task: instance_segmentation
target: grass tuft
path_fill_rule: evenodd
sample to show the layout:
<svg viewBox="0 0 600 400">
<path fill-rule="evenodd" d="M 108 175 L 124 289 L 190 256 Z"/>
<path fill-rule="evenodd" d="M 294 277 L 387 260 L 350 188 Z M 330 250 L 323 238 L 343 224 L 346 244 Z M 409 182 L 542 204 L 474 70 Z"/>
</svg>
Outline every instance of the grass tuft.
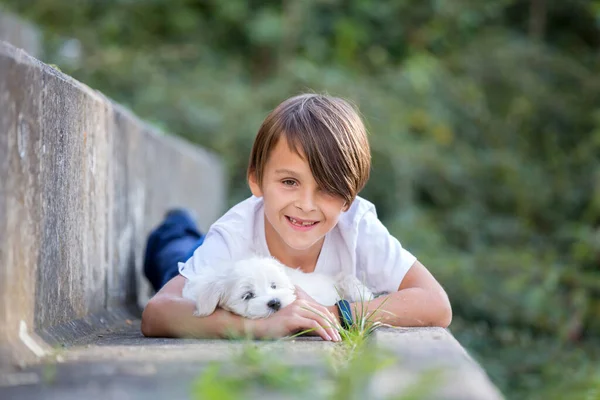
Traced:
<svg viewBox="0 0 600 400">
<path fill-rule="evenodd" d="M 369 343 L 369 337 L 378 328 L 386 325 L 375 319 L 375 314 L 388 312 L 382 309 L 385 300 L 374 310 L 368 313 L 366 303 L 361 297 L 361 301 L 354 303 L 355 323 L 347 329 L 342 328 L 336 321 L 330 321 L 322 315 L 340 334 L 342 342 L 333 344 L 318 363 L 310 365 L 293 365 L 285 358 L 282 349 L 274 349 L 270 346 L 258 346 L 256 341 L 248 340 L 241 353 L 227 361 L 210 363 L 192 385 L 192 399 L 208 399 L 231 400 L 268 397 L 283 398 L 346 400 L 372 398 L 374 381 L 378 373 L 398 364 L 398 358 Z M 418 376 L 416 380 L 401 392 L 387 398 L 397 400 L 413 400 L 430 398 L 431 392 L 439 381 L 438 371 L 426 371 Z M 287 341 L 314 330 L 309 329 L 288 337 Z"/>
</svg>

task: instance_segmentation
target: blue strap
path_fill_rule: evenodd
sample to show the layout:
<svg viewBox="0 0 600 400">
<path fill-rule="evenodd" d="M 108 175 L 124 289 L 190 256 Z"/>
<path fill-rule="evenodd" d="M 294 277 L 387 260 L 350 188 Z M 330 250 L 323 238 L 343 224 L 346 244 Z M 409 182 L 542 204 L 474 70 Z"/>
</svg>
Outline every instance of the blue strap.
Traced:
<svg viewBox="0 0 600 400">
<path fill-rule="evenodd" d="M 339 313 L 342 327 L 345 329 L 349 329 L 353 325 L 353 321 L 352 316 L 350 304 L 347 300 L 342 299 L 336 303 Z"/>
</svg>

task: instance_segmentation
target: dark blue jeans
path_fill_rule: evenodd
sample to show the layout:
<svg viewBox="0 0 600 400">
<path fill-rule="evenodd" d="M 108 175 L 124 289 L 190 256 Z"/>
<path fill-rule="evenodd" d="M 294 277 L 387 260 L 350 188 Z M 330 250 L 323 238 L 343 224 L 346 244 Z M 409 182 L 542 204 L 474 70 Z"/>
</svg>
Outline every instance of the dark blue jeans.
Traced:
<svg viewBox="0 0 600 400">
<path fill-rule="evenodd" d="M 149 236 L 146 246 L 144 258 L 144 274 L 150 282 L 155 290 L 157 291 L 179 273 L 178 267 L 178 263 L 187 261 L 193 254 L 196 248 L 203 244 L 204 236 L 198 229 L 196 224 L 191 216 L 187 211 L 181 209 L 177 209 L 168 212 L 159 226 L 153 230 Z"/>
</svg>

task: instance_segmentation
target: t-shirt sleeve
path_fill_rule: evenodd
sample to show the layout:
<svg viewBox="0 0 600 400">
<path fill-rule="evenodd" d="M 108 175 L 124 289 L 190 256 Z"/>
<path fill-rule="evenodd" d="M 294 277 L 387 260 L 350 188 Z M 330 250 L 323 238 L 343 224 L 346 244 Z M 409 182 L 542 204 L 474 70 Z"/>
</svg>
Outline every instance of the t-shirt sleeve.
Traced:
<svg viewBox="0 0 600 400">
<path fill-rule="evenodd" d="M 395 237 L 391 235 L 387 229 L 378 218 L 374 210 L 368 210 L 358 223 L 357 250 L 357 277 L 364 282 L 374 293 L 385 292 L 393 292 L 397 291 L 405 275 L 416 260 L 415 256 L 405 249 Z"/>
<path fill-rule="evenodd" d="M 190 258 L 184 263 L 180 262 L 178 266 L 180 274 L 189 279 L 198 273 L 202 267 L 224 260 L 230 260 L 232 256 L 228 243 L 225 237 L 227 234 L 217 229 L 210 229 L 207 234 L 201 246 L 198 247 Z"/>
</svg>

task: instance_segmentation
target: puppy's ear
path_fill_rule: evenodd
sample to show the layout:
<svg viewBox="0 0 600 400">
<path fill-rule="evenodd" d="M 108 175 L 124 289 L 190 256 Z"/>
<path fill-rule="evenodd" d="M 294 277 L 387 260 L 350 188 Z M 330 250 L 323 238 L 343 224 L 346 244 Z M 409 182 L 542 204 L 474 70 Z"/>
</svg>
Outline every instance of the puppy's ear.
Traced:
<svg viewBox="0 0 600 400">
<path fill-rule="evenodd" d="M 200 276 L 188 281 L 184 289 L 182 296 L 196 301 L 196 310 L 194 313 L 195 316 L 203 317 L 212 314 L 221 301 L 224 293 L 224 287 L 223 283 L 216 279 L 206 276 Z"/>
</svg>

